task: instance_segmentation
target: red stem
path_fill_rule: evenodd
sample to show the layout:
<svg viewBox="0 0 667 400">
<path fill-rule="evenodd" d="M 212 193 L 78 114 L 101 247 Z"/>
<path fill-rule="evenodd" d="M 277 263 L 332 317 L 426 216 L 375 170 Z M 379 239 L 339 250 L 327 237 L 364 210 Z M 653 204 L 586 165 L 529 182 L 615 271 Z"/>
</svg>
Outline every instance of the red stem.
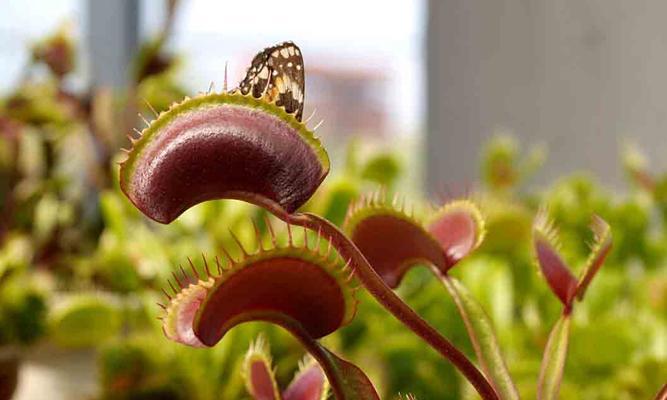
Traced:
<svg viewBox="0 0 667 400">
<path fill-rule="evenodd" d="M 334 363 L 331 359 L 329 353 L 316 341 L 309 336 L 300 326 L 296 325 L 292 327 L 289 327 L 282 325 L 285 329 L 288 329 L 293 336 L 298 339 L 308 352 L 319 364 L 325 373 L 333 391 L 335 398 L 341 400 L 346 398 L 342 385 L 344 381 Z"/>
<path fill-rule="evenodd" d="M 667 383 L 665 383 L 663 387 L 661 389 L 657 394 L 655 398 L 655 400 L 667 400 Z"/>
<path fill-rule="evenodd" d="M 281 213 L 276 214 L 290 224 L 303 226 L 315 231 L 321 231 L 325 237 L 329 237 L 332 244 L 343 257 L 350 260 L 356 276 L 365 287 L 376 299 L 382 305 L 400 321 L 409 328 L 454 365 L 467 379 L 475 388 L 481 397 L 486 400 L 499 400 L 498 396 L 490 384 L 483 375 L 466 356 L 429 324 L 416 313 L 389 288 L 375 271 L 354 243 L 349 240 L 338 228 L 329 221 L 317 215 L 309 213 L 288 215 Z"/>
</svg>

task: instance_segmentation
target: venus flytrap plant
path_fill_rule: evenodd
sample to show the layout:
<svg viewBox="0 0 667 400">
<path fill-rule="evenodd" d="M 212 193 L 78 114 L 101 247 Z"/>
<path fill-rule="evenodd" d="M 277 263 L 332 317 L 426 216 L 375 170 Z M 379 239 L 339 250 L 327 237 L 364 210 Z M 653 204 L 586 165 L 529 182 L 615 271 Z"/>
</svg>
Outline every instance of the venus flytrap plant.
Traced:
<svg viewBox="0 0 667 400">
<path fill-rule="evenodd" d="M 161 223 L 170 223 L 187 209 L 206 200 L 219 199 L 237 199 L 263 207 L 288 224 L 301 226 L 320 233 L 350 265 L 358 281 L 393 315 L 458 368 L 484 399 L 498 399 L 496 392 L 478 369 L 455 347 L 400 299 L 386 284 L 351 240 L 329 221 L 314 214 L 296 212 L 312 196 L 328 173 L 330 160 L 320 142 L 300 119 L 303 103 L 303 67 L 299 48 L 289 42 L 265 50 L 256 56 L 246 78 L 237 89 L 227 92 L 202 94 L 173 105 L 146 126 L 139 138 L 130 138 L 133 145 L 120 169 L 120 187 L 136 207 L 149 217 Z M 216 279 L 224 281 L 227 274 L 221 274 L 193 285 L 184 286 L 181 298 L 169 306 L 167 336 L 191 345 L 211 345 L 221 338 L 225 330 L 247 317 L 236 315 L 228 321 L 221 317 L 218 308 L 226 306 L 223 302 L 204 300 L 205 296 L 225 298 L 223 285 L 212 287 Z M 290 319 L 273 319 L 282 314 L 272 312 L 255 316 L 278 323 L 296 335 L 325 369 L 334 392 L 340 398 L 345 398 L 345 389 L 336 375 L 336 365 L 341 366 L 338 371 L 359 371 L 349 364 L 345 364 L 312 340 L 333 330 L 318 331 L 315 326 L 326 321 L 301 321 L 293 314 Z M 289 276 L 313 287 L 319 282 L 316 274 L 307 278 L 290 269 L 278 275 L 283 279 Z M 257 268 L 238 268 L 239 277 Z M 358 378 L 358 382 L 346 381 L 351 387 L 365 380 Z M 303 270 L 310 272 L 317 270 L 312 266 Z M 369 391 L 365 398 L 376 398 Z M 239 264 L 252 263 L 245 260 Z"/>
<path fill-rule="evenodd" d="M 242 254 L 241 259 L 234 259 L 225 248 L 226 263 L 216 258 L 214 268 L 203 256 L 203 266 L 198 267 L 190 261 L 191 274 L 182 270 L 174 275 L 174 281 L 169 283 L 170 291 L 163 291 L 169 302 L 164 306 L 163 331 L 169 339 L 194 347 L 212 347 L 220 341 L 228 330 L 243 322 L 260 321 L 276 324 L 291 333 L 319 363 L 326 374 L 338 399 L 380 399 L 370 381 L 359 368 L 341 359 L 321 345 L 317 339 L 330 334 L 351 321 L 356 311 L 356 300 L 350 282 L 349 264 L 345 264 L 329 247 L 325 252 L 320 251 L 321 235 L 311 249 L 304 231 L 304 243 L 298 246 L 293 241 L 290 227 L 289 242 L 284 248 L 279 246 L 273 233 L 270 247 L 264 248 L 257 229 L 257 250 L 249 253 L 234 235 Z"/>
<path fill-rule="evenodd" d="M 474 203 L 467 200 L 452 201 L 435 211 L 426 219 L 414 217 L 414 212 L 406 212 L 404 202 L 399 206 L 396 196 L 390 205 L 382 191 L 356 201 L 351 207 L 345 222 L 345 230 L 390 288 L 395 288 L 399 286 L 404 275 L 410 268 L 420 264 L 429 265 L 433 273 L 442 283 L 452 297 L 463 320 L 479 362 L 498 395 L 504 399 L 518 399 L 518 393 L 508 371 L 488 316 L 479 304 L 459 281 L 449 275 L 448 271 L 480 245 L 485 233 L 482 215 Z"/>
<path fill-rule="evenodd" d="M 326 400 L 329 394 L 329 384 L 320 366 L 311 357 L 305 357 L 299 364 L 299 368 L 292 381 L 284 391 L 280 391 L 276 380 L 268 343 L 263 336 L 259 336 L 251 345 L 244 359 L 243 375 L 247 390 L 255 400 Z"/>
<path fill-rule="evenodd" d="M 539 376 L 537 390 L 538 400 L 547 400 L 558 399 L 559 389 L 565 366 L 572 313 L 575 299 L 581 301 L 592 280 L 601 267 L 611 248 L 612 243 L 611 230 L 608 224 L 600 217 L 594 216 L 592 220 L 591 227 L 594 237 L 589 257 L 584 266 L 579 280 L 572 274 L 571 269 L 563 260 L 559 253 L 560 244 L 557 231 L 553 222 L 549 218 L 547 210 L 543 208 L 537 214 L 533 228 L 533 245 L 538 265 L 550 288 L 563 305 L 563 310 L 561 316 L 552 329 L 546 345 Z"/>
</svg>

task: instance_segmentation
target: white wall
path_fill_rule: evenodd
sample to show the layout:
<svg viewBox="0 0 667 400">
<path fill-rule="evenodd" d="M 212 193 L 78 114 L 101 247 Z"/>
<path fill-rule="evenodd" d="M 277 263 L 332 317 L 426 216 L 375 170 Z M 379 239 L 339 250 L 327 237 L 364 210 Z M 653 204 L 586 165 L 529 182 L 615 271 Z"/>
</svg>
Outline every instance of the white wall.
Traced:
<svg viewBox="0 0 667 400">
<path fill-rule="evenodd" d="M 477 178 L 479 145 L 497 129 L 508 129 L 516 133 L 523 143 L 544 142 L 549 148 L 549 158 L 539 183 L 546 183 L 556 175 L 581 170 L 590 170 L 605 182 L 620 187 L 624 179 L 618 156 L 625 138 L 644 148 L 653 160 L 656 168 L 667 168 L 667 30 L 667 2 L 658 0 L 493 0 L 429 0 L 428 63 L 428 137 L 426 149 L 429 155 L 428 182 L 432 188 L 444 182 L 471 182 Z"/>
</svg>

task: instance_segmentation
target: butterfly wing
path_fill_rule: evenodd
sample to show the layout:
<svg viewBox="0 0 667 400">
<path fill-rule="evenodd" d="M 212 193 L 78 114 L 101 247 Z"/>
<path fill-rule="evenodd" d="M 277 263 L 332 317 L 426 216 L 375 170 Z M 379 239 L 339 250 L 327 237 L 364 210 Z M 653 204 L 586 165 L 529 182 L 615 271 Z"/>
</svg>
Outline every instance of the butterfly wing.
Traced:
<svg viewBox="0 0 667 400">
<path fill-rule="evenodd" d="M 247 71 L 246 75 L 239 85 L 238 89 L 244 95 L 252 92 L 253 97 L 260 98 L 265 94 L 269 84 L 269 80 L 271 73 L 268 64 L 268 53 L 264 50 L 256 55 L 253 59 L 251 65 Z"/>
<path fill-rule="evenodd" d="M 295 113 L 295 117 L 300 121 L 302 118 L 304 101 L 305 79 L 303 64 L 303 60 L 300 49 L 294 44 L 290 42 L 286 42 L 273 48 L 268 60 L 269 64 L 272 69 L 272 78 L 269 83 L 268 94 L 270 100 L 275 100 L 277 105 L 284 107 L 288 113 Z"/>
<path fill-rule="evenodd" d="M 305 82 L 303 60 L 300 49 L 293 42 L 285 42 L 265 49 L 254 57 L 245 77 L 239 85 L 238 89 L 244 94 L 250 93 L 257 98 L 264 98 L 268 101 L 273 102 L 282 107 L 289 113 L 294 113 L 297 120 L 301 121 L 303 113 Z"/>
</svg>

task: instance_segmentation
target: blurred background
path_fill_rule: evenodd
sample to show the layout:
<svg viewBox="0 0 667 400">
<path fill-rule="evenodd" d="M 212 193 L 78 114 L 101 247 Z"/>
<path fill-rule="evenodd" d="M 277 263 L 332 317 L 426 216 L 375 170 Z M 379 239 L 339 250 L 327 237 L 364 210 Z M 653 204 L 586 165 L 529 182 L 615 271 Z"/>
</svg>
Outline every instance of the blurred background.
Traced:
<svg viewBox="0 0 667 400">
<path fill-rule="evenodd" d="M 282 331 L 255 323 L 237 328 L 214 349 L 205 353 L 167 343 L 156 320 L 158 293 L 174 266 L 203 251 L 210 253 L 229 241 L 227 226 L 252 237 L 247 215 L 260 217 L 263 211 L 239 202 L 211 202 L 195 207 L 168 227 L 150 223 L 125 200 L 116 183 L 120 147 L 128 147 L 127 133 L 143 124 L 137 112 L 148 118 L 189 94 L 223 89 L 226 67 L 230 89 L 239 82 L 256 51 L 287 39 L 302 47 L 306 70 L 306 116 L 310 116 L 333 159 L 332 174 L 307 207 L 342 225 L 349 201 L 381 185 L 421 202 L 467 193 L 481 201 L 490 232 L 483 248 L 455 271 L 490 312 L 518 386 L 526 398 L 533 398 L 543 344 L 560 310 L 535 268 L 530 251 L 530 225 L 538 205 L 548 204 L 562 229 L 566 256 L 576 267 L 586 259 L 590 215 L 597 212 L 611 223 L 616 245 L 608 263 L 577 315 L 563 388 L 563 399 L 648 399 L 667 378 L 667 174 L 665 128 L 667 124 L 667 32 L 663 19 L 667 2 L 505 0 L 313 1 L 271 1 L 56 0 L 33 3 L 3 2 L 0 9 L 0 398 L 31 399 L 247 399 L 239 371 L 249 340 L 268 330 L 281 382 L 290 378 L 303 351 Z M 356 321 L 327 340 L 329 345 L 362 365 L 385 396 L 412 391 L 421 399 L 475 398 L 455 372 L 364 295 Z M 469 354 L 473 354 L 453 305 L 425 270 L 414 270 L 398 293 Z"/>
</svg>

